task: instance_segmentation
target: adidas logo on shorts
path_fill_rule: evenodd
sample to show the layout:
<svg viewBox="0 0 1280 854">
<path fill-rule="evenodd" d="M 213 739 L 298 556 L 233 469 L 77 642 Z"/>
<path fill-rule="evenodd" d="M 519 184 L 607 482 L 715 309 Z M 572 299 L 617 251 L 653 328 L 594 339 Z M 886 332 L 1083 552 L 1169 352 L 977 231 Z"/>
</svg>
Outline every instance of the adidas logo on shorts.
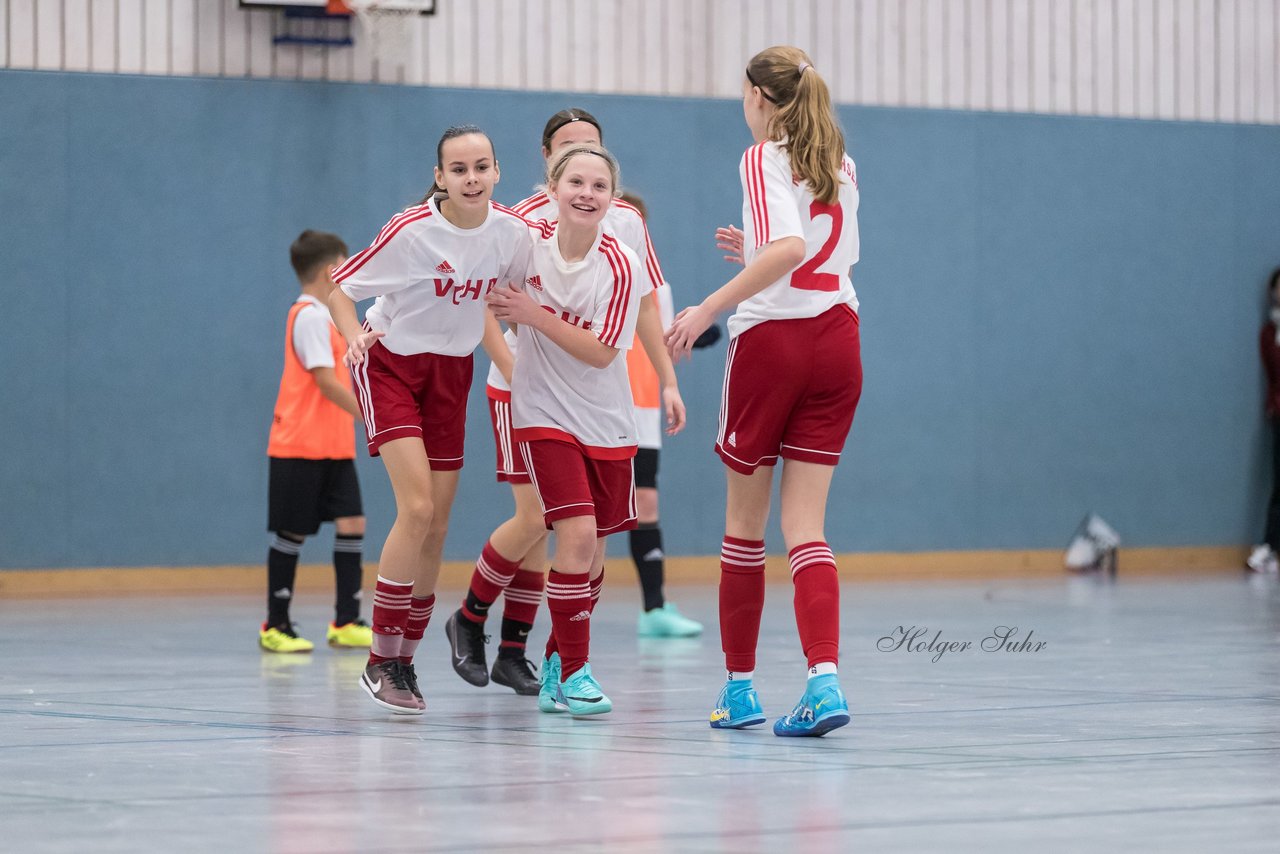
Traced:
<svg viewBox="0 0 1280 854">
<path fill-rule="evenodd" d="M 570 618 L 571 621 L 582 621 L 587 620 L 591 617 L 590 611 L 584 609 L 577 614 Z"/>
<path fill-rule="evenodd" d="M 732 446 L 736 446 L 736 431 L 730 433 L 727 440 L 728 444 Z"/>
<path fill-rule="evenodd" d="M 455 274 L 456 272 L 446 260 L 441 262 L 435 269 L 438 272 L 444 274 Z"/>
</svg>

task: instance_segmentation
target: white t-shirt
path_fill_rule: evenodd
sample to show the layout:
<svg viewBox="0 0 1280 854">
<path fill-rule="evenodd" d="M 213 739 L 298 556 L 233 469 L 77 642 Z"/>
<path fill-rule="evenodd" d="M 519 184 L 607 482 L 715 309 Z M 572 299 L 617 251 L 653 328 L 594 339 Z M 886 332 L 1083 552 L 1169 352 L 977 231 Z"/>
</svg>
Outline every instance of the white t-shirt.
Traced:
<svg viewBox="0 0 1280 854">
<path fill-rule="evenodd" d="M 805 260 L 797 269 L 740 304 L 727 323 L 731 338 L 766 320 L 815 317 L 837 305 L 847 302 L 855 312 L 859 306 L 850 278 L 850 268 L 859 260 L 859 238 L 856 218 L 859 201 L 855 165 L 846 154 L 842 160 L 837 204 L 825 205 L 815 200 L 807 184 L 794 178 L 786 152 L 775 141 L 767 141 L 748 148 L 739 166 L 744 193 L 743 214 L 744 262 L 749 264 L 764 245 L 786 237 L 802 237 L 806 247 Z"/>
<path fill-rule="evenodd" d="M 664 284 L 663 274 L 657 259 L 644 219 L 636 207 L 615 197 L 605 216 L 603 226 L 644 261 L 635 278 L 639 286 L 639 297 L 644 297 Z M 543 190 L 513 206 L 514 211 L 536 225 L 550 225 L 558 221 L 558 203 Z"/>
<path fill-rule="evenodd" d="M 325 304 L 313 296 L 305 294 L 299 296 L 295 303 L 309 303 L 316 311 L 300 311 L 295 318 L 292 337 L 294 351 L 303 368 L 309 371 L 319 367 L 335 368 L 335 364 L 331 334 L 332 322 L 330 312 Z"/>
<path fill-rule="evenodd" d="M 516 441 L 551 439 L 576 442 L 589 457 L 600 459 L 627 459 L 635 455 L 636 429 L 625 357 L 620 353 L 604 368 L 594 368 L 574 357 L 535 329 L 521 326 L 512 384 L 512 426 Z M 640 298 L 634 285 L 637 256 L 608 230 L 602 227 L 596 241 L 583 260 L 568 264 L 561 255 L 554 229 L 536 233 L 524 289 L 535 301 L 565 321 L 589 330 L 603 343 L 622 351 L 632 346 Z"/>
<path fill-rule="evenodd" d="M 482 226 L 463 230 L 446 221 L 433 198 L 425 204 L 409 208 L 392 218 L 369 247 L 352 257 L 334 275 L 334 281 L 348 297 L 358 301 L 376 296 L 375 304 L 366 312 L 366 321 L 372 329 L 386 333 L 381 342 L 391 352 L 402 355 L 429 353 L 460 357 L 472 353 L 483 336 L 485 304 L 483 298 L 496 284 L 523 281 L 531 240 L 527 222 L 511 210 L 493 202 Z"/>
</svg>

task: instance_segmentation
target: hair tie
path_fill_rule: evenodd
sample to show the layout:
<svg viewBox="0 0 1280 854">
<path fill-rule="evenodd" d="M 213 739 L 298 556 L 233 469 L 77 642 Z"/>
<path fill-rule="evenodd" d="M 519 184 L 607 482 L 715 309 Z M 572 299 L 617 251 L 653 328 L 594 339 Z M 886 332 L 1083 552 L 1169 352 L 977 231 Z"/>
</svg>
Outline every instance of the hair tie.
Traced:
<svg viewBox="0 0 1280 854">
<path fill-rule="evenodd" d="M 802 76 L 805 70 L 812 67 L 809 63 L 805 62 L 801 62 L 798 67 L 798 76 Z"/>
</svg>

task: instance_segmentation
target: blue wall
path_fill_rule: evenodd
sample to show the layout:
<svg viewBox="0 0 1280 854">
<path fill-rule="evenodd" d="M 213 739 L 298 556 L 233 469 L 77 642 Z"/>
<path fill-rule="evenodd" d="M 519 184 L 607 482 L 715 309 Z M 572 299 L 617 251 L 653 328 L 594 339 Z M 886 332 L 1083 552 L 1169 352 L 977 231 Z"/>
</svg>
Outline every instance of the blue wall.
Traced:
<svg viewBox="0 0 1280 854">
<path fill-rule="evenodd" d="M 287 245 L 304 226 L 337 231 L 356 249 L 428 183 L 435 141 L 448 123 L 476 122 L 491 131 L 504 169 L 498 199 L 514 203 L 538 180 L 540 128 L 549 113 L 571 103 L 597 112 L 630 184 L 651 202 L 654 238 L 680 305 L 701 297 L 731 274 L 712 244 L 714 226 L 741 220 L 736 160 L 748 139 L 737 102 L 453 91 L 356 85 L 0 72 L 0 244 L 5 250 L 6 331 L 0 338 L 0 567 L 256 563 L 265 551 L 266 435 L 282 358 L 282 323 L 297 288 L 287 264 Z M 841 112 L 861 177 L 863 257 L 854 275 L 861 300 L 866 383 L 860 413 L 833 491 L 828 529 L 836 551 L 1058 547 L 1086 509 L 1098 510 L 1134 545 L 1234 544 L 1256 539 L 1266 484 L 1256 340 L 1266 274 L 1280 259 L 1280 128 L 847 108 Z M 718 549 L 723 501 L 721 468 L 711 453 L 724 344 L 681 369 L 691 428 L 669 443 L 663 459 L 664 517 L 670 553 L 711 554 Z M 491 441 L 479 386 L 472 400 L 468 457 L 447 556 L 467 559 L 510 508 L 509 494 L 493 482 Z M 373 559 L 392 518 L 392 496 L 380 463 L 361 459 Z M 323 561 L 327 549 L 311 542 L 303 558 Z"/>
</svg>

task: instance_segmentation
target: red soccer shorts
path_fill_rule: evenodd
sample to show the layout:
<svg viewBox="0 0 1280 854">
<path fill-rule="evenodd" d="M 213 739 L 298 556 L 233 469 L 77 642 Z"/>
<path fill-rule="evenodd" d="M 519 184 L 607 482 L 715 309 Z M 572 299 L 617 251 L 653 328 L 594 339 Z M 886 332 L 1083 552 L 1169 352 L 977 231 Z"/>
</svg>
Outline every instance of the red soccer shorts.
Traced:
<svg viewBox="0 0 1280 854">
<path fill-rule="evenodd" d="M 861 391 L 862 381 L 858 318 L 847 304 L 841 304 L 816 317 L 766 321 L 747 330 L 732 341 L 728 351 L 716 451 L 728 468 L 750 476 L 759 466 L 773 466 L 779 458 L 836 466 L 850 429 Z"/>
<path fill-rule="evenodd" d="M 632 459 L 602 460 L 587 457 L 581 448 L 567 442 L 552 440 L 537 440 L 520 444 L 527 470 L 541 502 L 547 528 L 551 529 L 555 521 L 576 516 L 590 515 L 595 517 L 598 537 L 635 528 L 637 524 Z"/>
<path fill-rule="evenodd" d="M 491 388 L 487 390 L 490 416 L 494 434 L 496 454 L 496 474 L 498 482 L 519 483 L 530 484 L 530 478 L 517 444 L 512 437 L 510 393 Z"/>
<path fill-rule="evenodd" d="M 471 355 L 458 357 L 427 353 L 404 356 L 393 353 L 376 341 L 361 364 L 352 368 L 356 395 L 365 424 L 370 456 L 378 456 L 381 445 L 392 440 L 412 436 L 421 437 L 433 471 L 459 470 L 463 465 L 467 397 L 472 383 L 473 359 Z"/>
</svg>

